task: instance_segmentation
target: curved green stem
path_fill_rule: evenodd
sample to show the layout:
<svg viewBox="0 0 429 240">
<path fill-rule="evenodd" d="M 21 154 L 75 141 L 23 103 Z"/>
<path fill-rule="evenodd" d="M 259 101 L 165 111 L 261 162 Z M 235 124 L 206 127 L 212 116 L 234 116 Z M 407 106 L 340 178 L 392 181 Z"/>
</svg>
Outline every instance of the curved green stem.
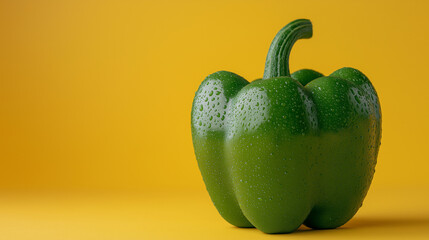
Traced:
<svg viewBox="0 0 429 240">
<path fill-rule="evenodd" d="M 310 20 L 304 19 L 298 19 L 288 24 L 279 31 L 273 40 L 270 47 L 269 51 L 267 55 L 263 79 L 284 76 L 290 76 L 289 65 L 289 58 L 290 52 L 294 43 L 299 39 L 310 38 L 312 37 L 312 24 Z"/>
</svg>

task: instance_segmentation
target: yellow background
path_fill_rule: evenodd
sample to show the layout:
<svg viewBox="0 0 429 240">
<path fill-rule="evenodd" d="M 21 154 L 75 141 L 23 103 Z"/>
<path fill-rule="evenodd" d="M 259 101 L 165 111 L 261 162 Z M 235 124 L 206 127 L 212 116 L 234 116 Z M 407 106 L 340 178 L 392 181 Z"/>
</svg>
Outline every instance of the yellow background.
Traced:
<svg viewBox="0 0 429 240">
<path fill-rule="evenodd" d="M 372 215 L 386 202 L 392 203 L 387 211 L 419 212 L 421 228 L 428 228 L 429 156 L 429 71 L 429 3 L 422 1 L 189 1 L 4 1 L 0 2 L 0 194 L 10 196 L 0 201 L 0 208 L 10 209 L 0 214 L 0 222 L 8 223 L 6 229 L 12 234 L 17 226 L 42 226 L 28 231 L 29 236 L 56 236 L 71 231 L 67 222 L 95 218 L 92 214 L 75 216 L 70 209 L 95 209 L 101 212 L 127 205 L 131 209 L 153 209 L 144 219 L 158 219 L 151 222 L 155 230 L 139 232 L 138 221 L 132 231 L 138 236 L 162 237 L 156 233 L 165 232 L 163 226 L 178 223 L 191 227 L 198 218 L 217 232 L 226 229 L 239 236 L 258 232 L 232 229 L 220 219 L 209 201 L 194 157 L 190 129 L 190 113 L 193 96 L 202 80 L 210 73 L 220 70 L 232 71 L 250 80 L 262 77 L 265 58 L 271 40 L 279 29 L 296 18 L 312 19 L 314 31 L 312 39 L 299 41 L 292 50 L 290 62 L 291 71 L 309 68 L 328 74 L 341 67 L 350 66 L 361 70 L 370 78 L 380 97 L 383 117 L 383 136 L 373 186 L 364 205 Z M 42 218 L 49 203 L 62 198 L 55 194 L 101 193 L 114 196 L 104 209 L 93 200 L 66 201 L 55 210 L 55 203 L 49 211 L 64 212 L 63 232 L 51 232 Z M 164 209 L 158 203 L 186 195 L 167 207 L 175 219 L 155 217 L 155 209 Z M 134 200 L 116 199 L 117 194 L 139 194 Z M 185 208 L 193 200 L 200 211 L 174 210 Z M 77 240 L 90 235 L 91 229 L 84 229 L 82 235 L 76 235 Z M 112 231 L 113 222 L 98 227 Z M 356 236 L 360 235 L 358 222 L 353 225 Z M 398 228 L 404 220 L 386 226 Z M 191 234 L 176 226 L 178 234 Z M 10 199 L 27 199 L 20 205 Z M 12 209 L 28 209 L 20 215 Z M 48 200 L 39 196 L 48 192 Z M 27 219 L 28 212 L 37 217 Z M 395 204 L 395 196 L 403 200 Z M 125 232 L 128 228 L 117 228 Z"/>
</svg>

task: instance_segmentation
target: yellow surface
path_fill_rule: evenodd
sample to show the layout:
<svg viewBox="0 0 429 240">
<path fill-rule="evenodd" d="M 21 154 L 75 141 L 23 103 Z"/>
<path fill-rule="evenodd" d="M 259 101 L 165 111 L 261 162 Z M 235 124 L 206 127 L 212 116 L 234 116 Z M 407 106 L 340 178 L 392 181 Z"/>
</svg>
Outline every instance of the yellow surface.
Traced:
<svg viewBox="0 0 429 240">
<path fill-rule="evenodd" d="M 242 229 L 231 226 L 219 216 L 205 192 L 191 191 L 149 192 L 142 194 L 57 194 L 3 194 L 0 199 L 0 233 L 1 239 L 20 239 L 67 240 L 71 239 L 86 240 L 101 239 L 105 240 L 168 239 L 200 239 L 215 240 L 222 239 L 229 240 L 244 239 L 248 240 L 257 239 L 390 239 L 429 239 L 429 193 L 416 189 L 379 189 L 370 192 L 362 209 L 353 219 L 341 228 L 332 230 L 311 230 L 302 226 L 298 231 L 291 234 L 267 235 L 255 229 Z"/>
<path fill-rule="evenodd" d="M 429 83 L 428 79 L 429 51 L 429 3 L 425 1 L 229 1 L 225 0 L 213 1 L 102 1 L 0 0 L 0 197 L 0 239 L 97 239 L 130 239 L 147 236 L 154 239 L 184 237 L 260 238 L 265 236 L 254 230 L 243 230 L 230 227 L 218 216 L 206 195 L 193 152 L 190 129 L 190 111 L 194 93 L 205 76 L 219 70 L 230 70 L 250 80 L 262 77 L 265 58 L 270 42 L 278 30 L 287 23 L 298 18 L 310 18 L 315 26 L 313 39 L 298 42 L 291 54 L 291 71 L 309 67 L 326 74 L 345 66 L 357 67 L 371 79 L 380 96 L 383 116 L 383 137 L 375 176 L 371 192 L 358 216 L 341 231 L 300 231 L 295 237 L 373 236 L 385 238 L 427 235 L 429 147 Z M 103 192 L 107 197 L 101 196 L 95 192 Z"/>
</svg>

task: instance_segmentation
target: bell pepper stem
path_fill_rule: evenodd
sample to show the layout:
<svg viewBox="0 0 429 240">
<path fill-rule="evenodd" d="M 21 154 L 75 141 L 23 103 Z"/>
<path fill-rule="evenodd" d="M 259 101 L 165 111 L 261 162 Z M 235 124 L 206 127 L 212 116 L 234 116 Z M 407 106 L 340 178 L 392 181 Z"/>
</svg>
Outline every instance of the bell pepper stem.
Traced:
<svg viewBox="0 0 429 240">
<path fill-rule="evenodd" d="M 289 57 L 291 49 L 295 42 L 299 39 L 312 38 L 312 24 L 310 20 L 304 19 L 298 19 L 288 24 L 279 31 L 273 40 L 267 55 L 263 79 L 284 76 L 290 76 L 289 63 Z"/>
</svg>

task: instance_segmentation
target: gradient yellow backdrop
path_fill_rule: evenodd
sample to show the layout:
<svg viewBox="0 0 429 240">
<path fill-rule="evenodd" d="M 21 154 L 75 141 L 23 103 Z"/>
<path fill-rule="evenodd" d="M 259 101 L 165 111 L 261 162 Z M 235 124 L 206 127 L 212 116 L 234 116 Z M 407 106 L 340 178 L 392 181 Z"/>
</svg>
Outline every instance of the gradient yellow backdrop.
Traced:
<svg viewBox="0 0 429 240">
<path fill-rule="evenodd" d="M 243 0 L 195 1 L 144 1 L 0 0 L 0 239 L 84 240 L 89 239 L 255 239 L 281 237 L 263 234 L 257 230 L 233 228 L 221 218 L 210 201 L 198 169 L 191 140 L 190 115 L 194 93 L 205 76 L 219 70 L 230 70 L 250 80 L 262 77 L 266 55 L 271 41 L 279 29 L 296 18 L 311 18 L 314 28 L 313 39 L 299 41 L 292 50 L 290 62 L 291 70 L 310 68 L 328 74 L 342 67 L 349 66 L 362 70 L 371 80 L 380 96 L 383 118 L 383 136 L 374 181 L 363 207 L 354 218 L 340 229 L 328 231 L 309 231 L 302 227 L 287 238 L 354 239 L 429 239 L 429 80 L 429 3 L 425 1 L 298 1 L 247 1 Z"/>
<path fill-rule="evenodd" d="M 270 42 L 278 30 L 290 21 L 299 18 L 310 18 L 315 26 L 313 39 L 299 41 L 292 51 L 290 63 L 292 71 L 304 68 L 312 68 L 326 74 L 345 66 L 352 66 L 361 70 L 371 79 L 380 97 L 383 116 L 383 137 L 374 183 L 378 186 L 418 186 L 428 190 L 429 148 L 429 83 L 428 79 L 429 55 L 429 4 L 423 1 L 182 1 L 0 1 L 0 190 L 132 190 L 143 191 L 153 189 L 204 189 L 193 152 L 190 129 L 190 111 L 194 93 L 206 75 L 219 70 L 230 70 L 250 80 L 262 77 L 265 58 Z"/>
</svg>

